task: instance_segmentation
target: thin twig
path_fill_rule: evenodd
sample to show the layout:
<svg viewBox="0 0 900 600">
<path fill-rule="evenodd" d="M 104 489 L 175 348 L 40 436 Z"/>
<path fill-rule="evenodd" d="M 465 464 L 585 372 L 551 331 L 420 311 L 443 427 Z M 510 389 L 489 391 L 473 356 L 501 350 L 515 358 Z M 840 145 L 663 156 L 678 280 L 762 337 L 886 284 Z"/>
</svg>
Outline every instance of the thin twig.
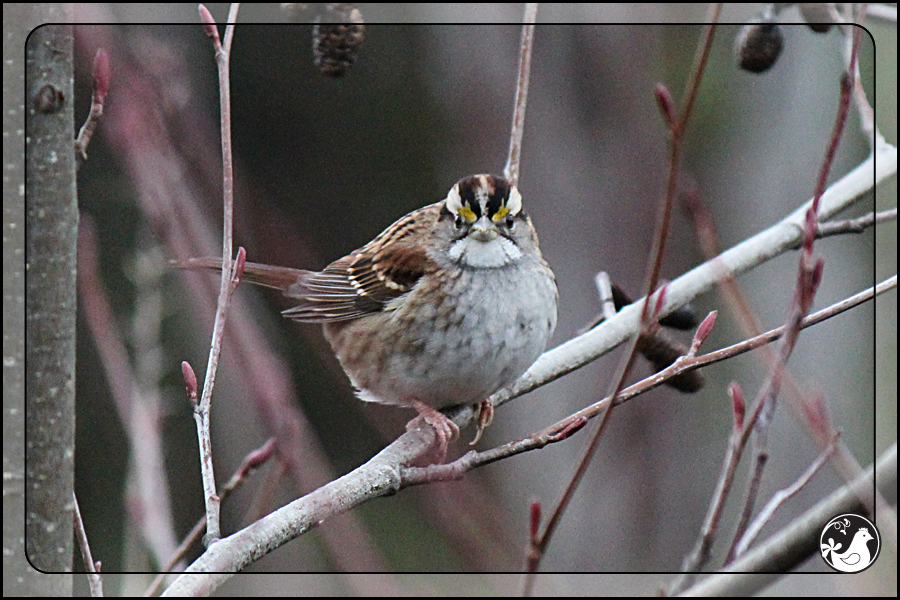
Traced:
<svg viewBox="0 0 900 600">
<path fill-rule="evenodd" d="M 520 49 L 519 63 L 516 92 L 508 158 L 504 171 L 505 178 L 513 185 L 518 185 L 522 138 L 523 139 L 525 111 L 527 104 L 528 87 L 529 83 L 531 58 L 538 3 L 526 3 L 525 9 Z"/>
<path fill-rule="evenodd" d="M 818 227 L 817 238 L 823 238 L 846 233 L 861 233 L 873 226 L 897 219 L 897 207 L 879 212 L 872 212 L 857 218 L 824 223 L 820 223 Z"/>
<path fill-rule="evenodd" d="M 841 31 L 845 38 L 844 53 L 848 73 L 852 74 L 853 82 L 853 94 L 860 120 L 860 126 L 872 150 L 878 146 L 885 143 L 885 139 L 877 127 L 874 110 L 869 102 L 860 76 L 859 63 L 855 57 L 858 52 L 857 48 L 859 41 L 856 33 L 864 27 L 869 6 L 864 3 L 857 5 L 845 5 L 845 10 L 852 13 L 856 13 L 856 25 L 848 28 L 842 28 Z M 841 19 L 841 14 L 836 17 Z M 851 13 L 851 21 L 854 20 Z"/>
<path fill-rule="evenodd" d="M 691 552 L 684 559 L 680 573 L 671 583 L 666 591 L 666 595 L 672 596 L 692 585 L 696 578 L 696 572 L 708 561 L 729 492 L 734 482 L 734 477 L 743 453 L 743 446 L 740 442 L 743 425 L 745 406 L 742 389 L 737 382 L 732 382 L 729 387 L 729 393 L 732 399 L 733 411 L 733 425 L 720 473 L 696 543 Z"/>
<path fill-rule="evenodd" d="M 841 90 L 839 106 L 830 140 L 816 180 L 814 198 L 807 215 L 804 240 L 800 256 L 795 293 L 787 323 L 786 334 L 780 348 L 778 357 L 764 385 L 758 393 L 754 411 L 745 430 L 745 440 L 752 430 L 754 434 L 754 454 L 753 465 L 748 474 L 748 480 L 743 509 L 732 540 L 741 538 L 751 518 L 765 465 L 768 459 L 768 429 L 772 421 L 787 361 L 792 353 L 801 330 L 801 322 L 810 309 L 822 276 L 823 260 L 814 256 L 813 249 L 818 227 L 818 210 L 845 126 L 851 100 L 852 84 L 851 73 L 855 65 L 859 42 L 859 29 L 855 28 L 853 53 L 848 70 L 841 79 Z"/>
<path fill-rule="evenodd" d="M 94 562 L 91 551 L 76 495 L 73 490 L 72 496 L 75 536 L 77 540 L 85 567 L 87 569 L 89 586 L 92 597 L 103 597 L 102 577 L 99 573 L 100 566 L 100 562 Z"/>
<path fill-rule="evenodd" d="M 709 211 L 696 192 L 690 192 L 683 196 L 685 208 L 691 215 L 704 256 L 709 260 L 719 254 L 715 224 Z M 861 233 L 876 224 L 896 219 L 896 208 L 878 213 L 870 213 L 859 218 L 818 224 L 816 239 L 847 233 Z M 726 299 L 739 318 L 744 334 L 748 336 L 758 336 L 761 329 L 759 320 L 750 308 L 735 279 L 727 275 L 720 285 Z M 791 392 L 788 396 L 791 406 L 802 422 L 809 426 L 814 439 L 824 448 L 830 445 L 834 435 L 834 428 L 824 428 L 818 425 L 809 410 L 810 402 L 797 400 L 801 397 L 798 384 L 785 371 L 784 382 Z M 862 469 L 850 453 L 845 451 L 843 444 L 839 442 L 836 451 L 831 455 L 834 466 L 847 482 L 857 478 Z M 777 360 L 775 353 L 767 345 L 763 350 L 764 361 L 771 369 Z M 804 240 L 799 239 L 793 247 L 800 248 Z M 876 502 L 885 502 L 876 496 Z"/>
<path fill-rule="evenodd" d="M 540 538 L 539 535 L 541 519 L 541 506 L 540 501 L 536 500 L 531 502 L 529 525 L 529 543 L 526 555 L 526 560 L 525 569 L 526 573 L 531 573 L 536 572 L 541 554 L 539 547 Z M 525 581 L 530 582 L 529 586 L 524 591 L 523 596 L 530 597 L 533 592 L 533 587 L 534 577 L 530 577 Z"/>
<path fill-rule="evenodd" d="M 667 191 L 660 205 L 645 286 L 648 300 L 658 284 L 672 210 L 675 200 L 681 149 L 685 128 L 688 122 L 709 54 L 721 5 L 717 5 L 698 45 L 693 71 L 688 80 L 686 95 L 681 116 L 676 120 L 671 96 L 664 86 L 658 85 L 656 89 L 657 98 L 661 105 L 669 131 L 670 144 Z M 620 363 L 614 377 L 610 402 L 585 449 L 573 475 L 551 515 L 543 532 L 535 546 L 540 555 L 537 560 L 529 561 L 530 570 L 526 576 L 524 592 L 529 593 L 533 588 L 535 574 L 544 553 L 560 520 L 593 458 L 603 433 L 609 422 L 616 399 L 621 391 L 637 355 L 639 335 L 631 339 L 625 358 Z M 642 304 L 640 321 L 642 330 L 648 327 L 653 319 L 650 300 Z"/>
<path fill-rule="evenodd" d="M 107 94 L 109 89 L 110 75 L 109 59 L 105 49 L 99 48 L 94 58 L 92 68 L 92 92 L 91 107 L 86 121 L 79 131 L 75 141 L 76 170 L 80 168 L 83 163 L 87 158 L 87 148 L 102 115 Z"/>
<path fill-rule="evenodd" d="M 704 39 L 699 43 L 692 68 L 692 74 L 689 80 L 681 102 L 682 111 L 678 127 L 683 128 L 689 120 L 698 94 L 700 82 L 710 55 L 715 28 L 720 16 L 723 7 L 723 3 L 711 3 L 708 8 L 708 12 L 704 22 L 708 25 L 704 30 Z"/>
<path fill-rule="evenodd" d="M 207 533 L 205 540 L 207 547 L 220 538 L 219 510 L 219 499 L 216 494 L 215 481 L 211 457 L 211 443 L 209 439 L 209 416 L 212 394 L 230 297 L 236 286 L 234 282 L 240 260 L 232 264 L 231 259 L 233 244 L 233 164 L 231 144 L 230 86 L 229 71 L 230 49 L 239 4 L 235 3 L 230 8 L 226 30 L 224 47 L 221 43 L 215 23 L 210 13 L 202 4 L 199 8 L 201 19 L 205 24 L 207 33 L 214 45 L 219 77 L 220 101 L 220 118 L 223 166 L 223 240 L 221 281 L 211 345 L 203 389 L 196 415 L 201 458 L 201 468 L 207 517 Z"/>
<path fill-rule="evenodd" d="M 820 453 L 816 459 L 798 479 L 790 486 L 775 493 L 747 529 L 745 534 L 733 550 L 733 556 L 729 556 L 726 560 L 726 564 L 730 564 L 735 558 L 739 558 L 746 553 L 749 547 L 756 539 L 764 526 L 770 521 L 772 516 L 777 509 L 802 489 L 822 467 L 834 451 L 837 438 L 836 436 L 829 445 Z"/>
<path fill-rule="evenodd" d="M 784 573 L 796 568 L 818 553 L 818 542 L 823 524 L 836 515 L 863 510 L 863 506 L 859 500 L 860 492 L 877 486 L 883 493 L 889 493 L 897 487 L 896 471 L 897 447 L 895 442 L 859 477 L 835 491 L 739 559 L 686 591 L 684 595 L 700 597 L 753 597 L 774 582 L 777 573 Z"/>
<path fill-rule="evenodd" d="M 794 347 L 803 317 L 811 304 L 821 274 L 821 262 L 813 265 L 812 244 L 817 232 L 816 221 L 819 204 L 845 123 L 850 101 L 850 88 L 846 76 L 842 82 L 841 102 L 829 146 L 817 179 L 813 201 L 807 215 L 806 227 L 798 277 L 798 286 L 788 323 L 787 335 L 777 358 L 773 357 L 770 376 L 757 397 L 754 411 L 740 441 L 740 449 L 745 445 L 750 431 L 756 431 L 755 456 L 748 480 L 748 486 L 741 518 L 737 527 L 736 540 L 749 522 L 765 464 L 768 458 L 766 447 L 766 433 L 784 373 L 784 366 Z M 712 221 L 698 203 L 693 201 L 693 212 L 707 253 L 716 252 Z M 701 568 L 707 558 L 713 530 L 705 526 L 694 552 L 685 562 L 685 571 L 695 571 Z M 729 277 L 726 281 L 728 291 L 748 327 L 757 328 L 759 323 L 749 310 L 733 279 Z M 711 503 L 710 515 L 724 507 L 725 498 L 718 495 L 727 494 L 732 484 L 720 481 Z M 689 585 L 693 580 L 691 575 L 685 574 L 674 581 L 669 588 L 669 593 L 677 593 Z M 722 477 L 734 477 L 734 468 L 722 473 Z M 733 455 L 739 460 L 740 450 Z M 820 274 L 813 274 L 816 268 Z"/>
<path fill-rule="evenodd" d="M 234 490 L 242 486 L 253 471 L 267 462 L 274 454 L 276 440 L 273 436 L 261 447 L 249 452 L 226 484 L 220 489 L 219 494 L 220 500 L 224 503 Z M 191 530 L 182 541 L 166 565 L 162 568 L 144 594 L 144 596 L 151 597 L 157 595 L 166 578 L 201 537 L 206 526 L 206 518 L 204 514 L 195 524 Z"/>
<path fill-rule="evenodd" d="M 144 210 L 154 219 L 162 219 L 159 230 L 174 257 L 221 255 L 221 231 L 211 234 L 206 218 L 185 186 L 188 181 L 213 181 L 222 176 L 218 149 L 206 146 L 189 165 L 179 158 L 179 150 L 195 141 L 202 128 L 197 129 L 205 114 L 193 106 L 173 121 L 167 119 L 159 125 L 164 128 L 158 138 L 162 148 L 162 160 L 157 150 L 149 150 L 134 136 L 129 137 L 131 120 L 118 122 L 121 135 L 116 137 L 139 190 Z M 336 476 L 310 423 L 303 414 L 296 397 L 296 386 L 286 362 L 287 357 L 278 355 L 271 345 L 271 339 L 250 319 L 234 317 L 235 297 L 229 315 L 229 355 L 234 359 L 244 377 L 239 382 L 249 409 L 255 410 L 263 428 L 277 436 L 279 453 L 296 487 L 305 490 L 325 484 Z M 385 572 L 388 566 L 356 513 L 346 516 L 321 532 L 334 567 L 344 571 L 361 568 L 375 572 Z M 198 312 L 209 316 L 210 329 L 215 313 L 215 292 L 211 301 L 206 293 L 208 286 L 200 278 L 190 277 L 185 280 L 192 289 L 191 299 L 196 303 Z M 156 124 L 157 102 L 145 98 L 130 103 L 135 119 Z M 140 53 L 132 56 L 141 67 L 132 81 L 152 69 L 152 56 Z M 174 81 L 187 84 L 181 70 L 172 74 Z M 141 93 L 142 85 L 133 85 L 132 89 Z M 392 586 L 381 585 L 381 591 Z M 147 168 L 141 166 L 149 160 Z"/>
</svg>

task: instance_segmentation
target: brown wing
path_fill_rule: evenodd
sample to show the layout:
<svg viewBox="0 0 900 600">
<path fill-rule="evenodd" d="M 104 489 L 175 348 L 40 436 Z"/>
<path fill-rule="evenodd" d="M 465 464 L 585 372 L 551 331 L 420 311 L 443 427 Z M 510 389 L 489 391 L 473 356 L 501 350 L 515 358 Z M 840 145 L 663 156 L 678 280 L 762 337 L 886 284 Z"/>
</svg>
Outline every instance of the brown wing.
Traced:
<svg viewBox="0 0 900 600">
<path fill-rule="evenodd" d="M 426 254 L 424 242 L 431 233 L 439 213 L 439 204 L 434 204 L 410 213 L 393 224 L 366 246 L 334 262 L 320 272 L 304 272 L 284 294 L 299 301 L 299 305 L 283 312 L 285 317 L 306 322 L 330 322 L 353 319 L 384 310 L 391 301 L 409 292 L 420 278 L 434 269 L 434 263 Z"/>
</svg>

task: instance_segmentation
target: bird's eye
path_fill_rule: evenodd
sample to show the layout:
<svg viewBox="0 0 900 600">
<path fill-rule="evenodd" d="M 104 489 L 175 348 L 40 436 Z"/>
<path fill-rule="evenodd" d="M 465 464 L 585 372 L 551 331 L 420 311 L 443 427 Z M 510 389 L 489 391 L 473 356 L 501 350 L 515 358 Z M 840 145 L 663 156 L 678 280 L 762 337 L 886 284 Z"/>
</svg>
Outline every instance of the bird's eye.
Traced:
<svg viewBox="0 0 900 600">
<path fill-rule="evenodd" d="M 511 216 L 510 216 L 506 218 L 506 226 L 508 230 L 513 231 L 515 227 L 515 219 Z"/>
<path fill-rule="evenodd" d="M 463 218 L 461 216 L 457 215 L 454 220 L 454 224 L 456 229 L 459 230 L 463 229 L 465 222 Z"/>
</svg>

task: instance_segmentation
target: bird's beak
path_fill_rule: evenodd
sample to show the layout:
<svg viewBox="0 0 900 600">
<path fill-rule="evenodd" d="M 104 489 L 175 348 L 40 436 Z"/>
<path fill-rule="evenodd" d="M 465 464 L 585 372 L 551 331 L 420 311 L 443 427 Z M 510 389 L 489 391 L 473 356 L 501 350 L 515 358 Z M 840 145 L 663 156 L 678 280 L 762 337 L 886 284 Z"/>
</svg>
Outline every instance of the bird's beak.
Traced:
<svg viewBox="0 0 900 600">
<path fill-rule="evenodd" d="M 498 231 L 495 225 L 486 215 L 482 215 L 471 228 L 470 236 L 476 240 L 484 243 L 494 240 L 498 235 Z"/>
</svg>

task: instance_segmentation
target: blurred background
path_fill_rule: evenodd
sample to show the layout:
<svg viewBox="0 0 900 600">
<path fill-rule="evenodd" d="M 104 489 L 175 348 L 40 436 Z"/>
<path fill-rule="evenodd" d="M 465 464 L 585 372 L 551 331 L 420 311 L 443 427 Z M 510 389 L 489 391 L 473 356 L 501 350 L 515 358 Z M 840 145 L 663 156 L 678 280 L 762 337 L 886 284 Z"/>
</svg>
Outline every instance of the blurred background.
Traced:
<svg viewBox="0 0 900 600">
<path fill-rule="evenodd" d="M 96 267 L 100 286 L 80 289 L 76 490 L 96 558 L 107 572 L 154 572 L 203 512 L 195 429 L 179 366 L 187 359 L 203 380 L 219 277 L 174 272 L 168 259 L 221 255 L 221 182 L 218 86 L 213 51 L 192 5 L 82 4 L 75 11 L 76 29 L 76 116 L 88 114 L 91 60 L 99 46 L 110 55 L 112 78 L 106 110 L 78 178 L 83 230 L 80 276 Z M 506 159 L 520 37 L 521 5 L 362 4 L 367 26 L 357 62 L 343 78 L 324 78 L 312 63 L 311 25 L 289 24 L 276 4 L 242 6 L 231 59 L 233 141 L 235 158 L 235 239 L 253 261 L 317 270 L 365 243 L 403 214 L 442 198 L 457 179 L 478 172 L 502 173 Z M 700 23 L 704 5 L 569 5 L 542 5 L 538 15 L 519 187 L 561 291 L 559 322 L 552 346 L 571 338 L 600 311 L 593 276 L 602 269 L 635 297 L 641 294 L 657 208 L 665 187 L 667 136 L 652 91 L 660 81 L 680 100 L 702 27 L 637 23 Z M 291 542 L 248 568 L 249 573 L 323 573 L 319 576 L 233 577 L 222 594 L 516 594 L 520 576 L 438 576 L 431 573 L 516 573 L 523 568 L 531 501 L 540 500 L 546 515 L 558 500 L 590 435 L 586 430 L 566 442 L 487 466 L 456 482 L 422 486 L 372 502 Z M 222 507 L 226 534 L 364 463 L 403 431 L 411 411 L 359 402 L 317 327 L 284 321 L 278 312 L 290 306 L 278 294 L 242 285 L 235 295 L 213 400 L 212 435 L 217 479 L 224 482 L 247 454 L 275 435 L 281 450 Z M 660 388 L 617 409 L 593 464 L 565 515 L 540 569 L 550 573 L 663 573 L 676 571 L 696 538 L 717 478 L 731 425 L 730 380 L 739 381 L 749 402 L 767 375 L 760 357 L 751 353 L 706 369 L 707 386 L 695 396 Z M 784 52 L 770 72 L 757 75 L 738 70 L 732 49 L 739 25 L 719 27 L 685 142 L 680 186 L 695 189 L 715 217 L 721 249 L 729 248 L 783 218 L 811 197 L 836 115 L 845 38 L 835 29 L 819 35 L 802 25 L 784 25 Z M 788 366 L 804 395 L 823 393 L 847 445 L 865 467 L 896 438 L 896 292 L 804 331 Z M 478 450 L 524 437 L 605 396 L 622 349 L 499 409 Z M 896 273 L 896 222 L 860 235 L 833 237 L 816 244 L 826 266 L 815 309 L 832 304 Z M 882 134 L 896 144 L 896 25 L 873 21 L 861 41 L 860 68 Z M 797 479 L 819 452 L 805 426 L 781 403 L 773 428 L 760 502 Z M 784 323 L 793 292 L 799 254 L 789 252 L 740 277 L 739 283 L 766 330 Z M 770 590 L 778 594 L 890 594 L 896 592 L 896 556 L 888 549 L 864 578 L 785 578 Z M 538 594 L 652 593 L 671 576 L 586 579 L 547 575 L 537 578 Z M 662 276 L 671 280 L 704 261 L 690 219 L 679 209 L 673 221 Z M 765 538 L 843 483 L 828 465 L 765 527 Z M 721 295 L 712 292 L 696 300 L 697 314 L 720 311 L 706 351 L 744 339 Z M 853 107 L 829 182 L 838 179 L 866 158 L 869 149 Z M 858 203 L 845 218 L 897 205 L 895 178 Z M 728 5 L 722 21 L 739 24 L 757 15 L 759 5 Z M 96 309 L 106 301 L 116 346 L 97 334 Z M 122 578 L 118 593 L 140 593 L 151 578 Z M 725 540 L 733 529 L 739 502 L 731 501 L 722 529 Z M 465 452 L 472 432 L 464 431 L 450 458 Z M 812 558 L 800 571 L 828 573 L 824 563 Z M 225 22 L 228 5 L 208 5 L 217 22 Z M 124 380 L 134 387 L 130 401 L 114 395 Z M 324 572 L 419 573 L 360 577 Z M 742 497 L 745 465 L 737 479 L 735 499 Z M 782 23 L 800 22 L 796 12 L 786 12 Z M 171 525 L 147 519 L 171 514 Z M 631 377 L 651 373 L 642 363 Z"/>
</svg>

